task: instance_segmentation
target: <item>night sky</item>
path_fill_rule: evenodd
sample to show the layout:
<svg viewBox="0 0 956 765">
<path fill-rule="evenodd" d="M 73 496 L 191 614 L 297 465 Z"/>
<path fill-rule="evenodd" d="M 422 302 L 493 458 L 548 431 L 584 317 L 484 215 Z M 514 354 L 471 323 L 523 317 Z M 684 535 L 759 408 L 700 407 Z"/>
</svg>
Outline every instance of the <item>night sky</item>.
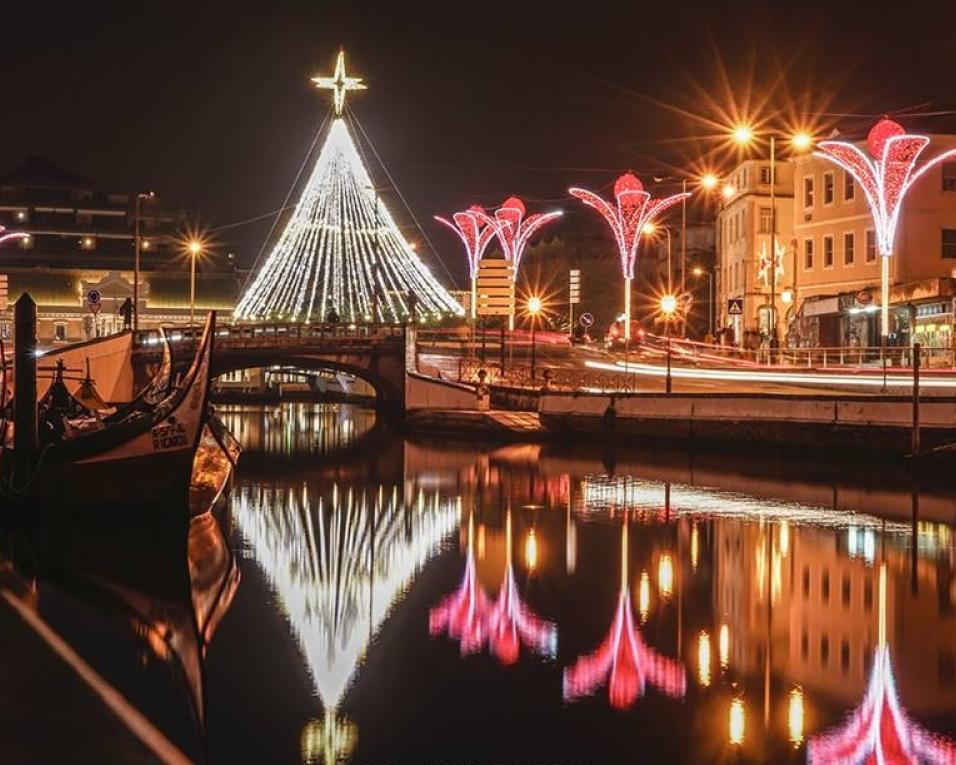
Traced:
<svg viewBox="0 0 956 765">
<path fill-rule="evenodd" d="M 941 131 L 956 129 L 952 115 L 925 115 L 956 108 L 956 3 L 670 2 L 443 3 L 326 1 L 208 3 L 153 0 L 121 3 L 3 3 L 3 113 L 0 167 L 4 173 L 30 154 L 44 155 L 115 190 L 153 189 L 186 208 L 192 218 L 215 231 L 221 246 L 252 262 L 271 221 L 232 226 L 279 208 L 329 107 L 328 93 L 315 91 L 308 77 L 331 73 L 337 48 L 345 45 L 349 69 L 370 87 L 348 101 L 425 230 L 456 274 L 461 272 L 456 244 L 430 220 L 433 214 L 451 212 L 476 201 L 491 206 L 513 192 L 541 206 L 564 205 L 569 184 L 605 186 L 624 168 L 650 175 L 728 166 L 733 158 L 718 140 L 720 125 L 742 115 L 778 128 L 810 121 L 826 132 L 838 124 L 847 136 L 859 134 L 880 112 L 921 113 L 901 119 L 910 128 Z M 402 223 L 411 223 L 393 194 L 387 201 Z"/>
</svg>

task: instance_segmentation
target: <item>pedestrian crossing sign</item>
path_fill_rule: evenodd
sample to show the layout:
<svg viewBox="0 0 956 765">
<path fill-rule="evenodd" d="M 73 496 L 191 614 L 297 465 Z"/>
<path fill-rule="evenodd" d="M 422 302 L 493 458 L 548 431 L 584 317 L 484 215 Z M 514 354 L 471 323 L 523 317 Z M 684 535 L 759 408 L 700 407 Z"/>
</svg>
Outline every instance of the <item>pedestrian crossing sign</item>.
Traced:
<svg viewBox="0 0 956 765">
<path fill-rule="evenodd" d="M 743 298 L 732 298 L 727 300 L 727 311 L 728 315 L 737 316 L 743 314 Z"/>
</svg>

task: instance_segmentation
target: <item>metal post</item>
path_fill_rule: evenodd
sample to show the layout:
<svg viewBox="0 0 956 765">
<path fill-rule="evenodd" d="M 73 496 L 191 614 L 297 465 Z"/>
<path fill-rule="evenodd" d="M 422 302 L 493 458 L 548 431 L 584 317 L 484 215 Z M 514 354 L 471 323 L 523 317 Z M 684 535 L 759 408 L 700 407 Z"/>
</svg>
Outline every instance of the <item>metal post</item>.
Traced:
<svg viewBox="0 0 956 765">
<path fill-rule="evenodd" d="M 624 312 L 625 316 L 624 337 L 626 343 L 629 342 L 631 335 L 631 328 L 630 324 L 631 316 L 631 278 L 624 278 Z"/>
<path fill-rule="evenodd" d="M 195 325 L 195 287 L 196 265 L 197 252 L 191 252 L 191 267 L 190 290 L 190 326 Z"/>
<path fill-rule="evenodd" d="M 776 221 L 775 188 L 776 183 L 775 172 L 775 136 L 770 135 L 770 185 L 771 225 L 770 270 L 770 340 L 771 350 L 779 345 L 777 322 L 776 299 Z"/>
<path fill-rule="evenodd" d="M 531 320 L 531 377 L 532 381 L 536 381 L 536 316 L 532 313 Z"/>
<path fill-rule="evenodd" d="M 889 255 L 881 255 L 881 334 L 882 340 L 881 345 L 884 355 L 886 349 L 889 332 Z"/>
<path fill-rule="evenodd" d="M 681 273 L 681 293 L 685 292 L 686 288 L 686 249 L 687 227 L 687 200 L 686 196 L 682 200 L 681 237 L 681 251 L 680 255 Z M 682 181 L 682 193 L 686 194 L 686 189 L 687 181 L 685 177 Z"/>
<path fill-rule="evenodd" d="M 39 449 L 38 429 L 36 352 L 37 346 L 37 305 L 28 293 L 24 293 L 14 305 L 14 448 L 17 470 L 21 475 L 28 470 Z"/>
<path fill-rule="evenodd" d="M 919 455 L 920 451 L 920 391 L 921 343 L 914 343 L 912 347 L 913 355 L 913 414 L 912 437 L 912 446 L 911 450 L 914 457 Z"/>
<path fill-rule="evenodd" d="M 140 212 L 141 196 L 138 192 L 135 197 L 134 228 L 134 269 L 133 292 L 133 327 L 135 333 L 139 328 L 139 292 L 140 270 Z"/>
<path fill-rule="evenodd" d="M 670 321 L 668 317 L 665 321 L 666 347 L 666 393 L 671 395 L 672 389 L 671 362 L 672 360 L 671 345 Z"/>
<path fill-rule="evenodd" d="M 712 268 L 708 273 L 709 284 L 708 289 L 708 300 L 709 304 L 708 311 L 708 329 L 712 339 L 714 334 L 715 315 L 714 274 Z"/>
<path fill-rule="evenodd" d="M 502 377 L 504 376 L 505 366 L 505 347 L 506 343 L 505 330 L 505 323 L 503 319 L 500 328 L 500 364 Z"/>
</svg>

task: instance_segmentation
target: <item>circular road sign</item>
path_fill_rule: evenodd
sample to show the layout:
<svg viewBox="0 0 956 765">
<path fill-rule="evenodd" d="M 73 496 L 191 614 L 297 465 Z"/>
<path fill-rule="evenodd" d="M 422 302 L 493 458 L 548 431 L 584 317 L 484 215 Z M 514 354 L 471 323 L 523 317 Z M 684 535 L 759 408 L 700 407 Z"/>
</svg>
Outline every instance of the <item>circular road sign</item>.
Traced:
<svg viewBox="0 0 956 765">
<path fill-rule="evenodd" d="M 90 289 L 87 293 L 86 298 L 91 311 L 95 314 L 98 313 L 101 307 L 101 293 L 96 289 Z"/>
<path fill-rule="evenodd" d="M 580 325 L 586 328 L 591 327 L 594 323 L 594 318 L 592 314 L 588 312 L 585 312 L 579 318 Z"/>
</svg>

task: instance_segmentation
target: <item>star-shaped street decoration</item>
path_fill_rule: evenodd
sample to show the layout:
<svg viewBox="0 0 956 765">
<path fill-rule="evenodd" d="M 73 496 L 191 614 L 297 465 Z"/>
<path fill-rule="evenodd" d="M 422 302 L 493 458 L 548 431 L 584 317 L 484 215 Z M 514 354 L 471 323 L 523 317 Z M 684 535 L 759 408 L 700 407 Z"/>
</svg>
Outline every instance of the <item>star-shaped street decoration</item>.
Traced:
<svg viewBox="0 0 956 765">
<path fill-rule="evenodd" d="M 343 114 L 346 92 L 353 90 L 363 90 L 367 88 L 362 82 L 362 78 L 347 76 L 345 72 L 345 56 L 344 49 L 339 49 L 333 77 L 311 77 L 317 88 L 333 90 L 334 100 L 335 116 L 339 117 Z"/>
</svg>

